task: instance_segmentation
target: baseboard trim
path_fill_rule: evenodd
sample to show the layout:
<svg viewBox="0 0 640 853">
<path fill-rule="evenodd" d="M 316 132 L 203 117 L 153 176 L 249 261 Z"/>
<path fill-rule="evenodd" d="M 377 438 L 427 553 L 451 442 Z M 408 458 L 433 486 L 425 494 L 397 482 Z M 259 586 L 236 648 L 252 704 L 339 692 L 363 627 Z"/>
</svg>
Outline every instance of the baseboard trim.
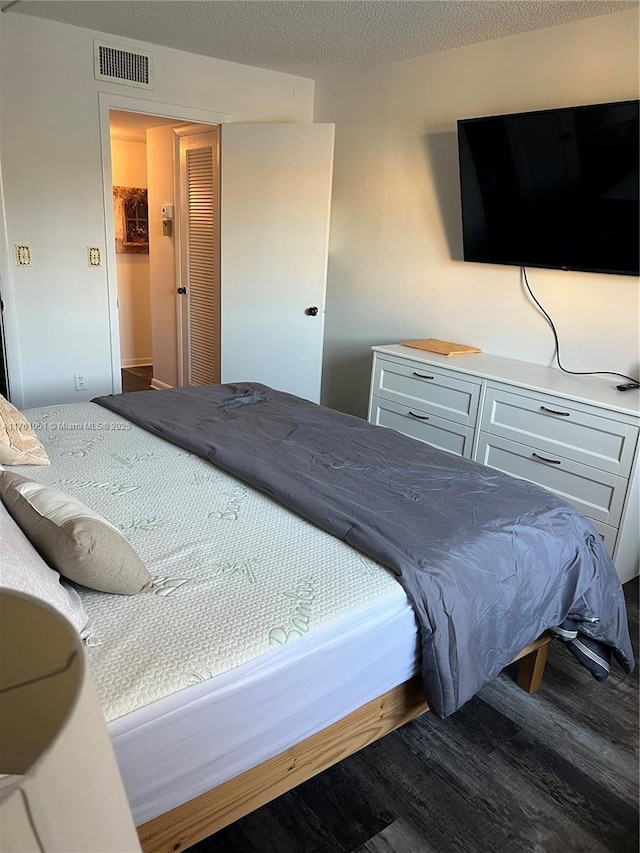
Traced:
<svg viewBox="0 0 640 853">
<path fill-rule="evenodd" d="M 139 358 L 123 360 L 120 366 L 125 369 L 135 367 L 152 367 L 152 357 L 142 357 L 144 358 Z"/>
<path fill-rule="evenodd" d="M 151 382 L 151 388 L 157 390 L 162 390 L 174 388 L 172 386 L 152 377 Z"/>
</svg>

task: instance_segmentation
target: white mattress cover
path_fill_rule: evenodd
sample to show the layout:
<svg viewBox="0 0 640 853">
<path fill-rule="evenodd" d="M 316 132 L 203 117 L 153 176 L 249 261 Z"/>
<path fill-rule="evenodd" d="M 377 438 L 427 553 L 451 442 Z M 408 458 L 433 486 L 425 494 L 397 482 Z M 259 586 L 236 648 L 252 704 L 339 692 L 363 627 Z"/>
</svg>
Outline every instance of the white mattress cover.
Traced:
<svg viewBox="0 0 640 853">
<path fill-rule="evenodd" d="M 284 646 L 270 654 L 113 721 L 108 725 L 136 826 L 143 823 L 257 765 L 319 731 L 414 675 L 418 668 L 415 617 L 408 606 L 394 610 L 388 604 L 357 624 L 343 624 L 341 632 L 331 629 L 313 634 L 290 646 Z"/>
<path fill-rule="evenodd" d="M 139 825 L 256 765 L 323 728 L 410 677 L 417 670 L 417 639 L 415 619 L 403 589 L 386 569 L 204 461 L 123 421 L 120 417 L 89 402 L 27 411 L 50 457 L 51 467 L 13 469 L 78 497 L 122 530 L 156 579 L 156 592 L 137 596 L 110 596 L 77 587 L 102 643 L 87 652 L 134 816 Z"/>
</svg>

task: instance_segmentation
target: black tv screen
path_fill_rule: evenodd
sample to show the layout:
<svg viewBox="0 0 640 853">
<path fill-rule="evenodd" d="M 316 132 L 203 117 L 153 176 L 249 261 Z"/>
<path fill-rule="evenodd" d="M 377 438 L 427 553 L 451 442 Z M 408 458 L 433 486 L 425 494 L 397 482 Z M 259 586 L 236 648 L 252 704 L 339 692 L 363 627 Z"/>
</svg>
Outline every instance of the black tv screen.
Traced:
<svg viewBox="0 0 640 853">
<path fill-rule="evenodd" d="M 458 129 L 464 256 L 467 261 L 630 275 L 639 275 L 639 101 L 628 101 L 481 118 L 458 121 Z"/>
</svg>

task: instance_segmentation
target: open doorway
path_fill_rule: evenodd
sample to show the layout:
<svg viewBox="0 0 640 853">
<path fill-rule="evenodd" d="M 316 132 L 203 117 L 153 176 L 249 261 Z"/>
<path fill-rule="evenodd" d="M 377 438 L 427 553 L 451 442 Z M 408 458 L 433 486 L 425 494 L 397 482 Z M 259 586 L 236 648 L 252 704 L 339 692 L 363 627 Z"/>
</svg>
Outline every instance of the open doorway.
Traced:
<svg viewBox="0 0 640 853">
<path fill-rule="evenodd" d="M 149 183 L 147 132 L 153 128 L 169 128 L 180 126 L 180 122 L 162 117 L 119 110 L 110 110 L 109 115 L 111 158 L 111 178 L 113 195 L 117 286 L 122 388 L 123 392 L 151 389 L 154 378 L 154 322 L 161 327 L 156 329 L 156 341 L 175 337 L 176 329 L 169 326 L 170 320 L 152 310 L 151 252 L 153 243 L 150 238 L 149 203 L 148 199 Z M 175 293 L 172 266 L 168 270 L 172 279 L 168 284 Z"/>
<path fill-rule="evenodd" d="M 220 150 L 224 152 L 217 169 L 219 199 L 217 256 L 211 265 L 220 273 L 219 335 L 218 339 L 220 382 L 255 381 L 319 402 L 320 390 L 334 129 L 332 125 L 298 124 L 251 124 L 235 121 L 235 116 L 157 103 L 138 99 L 99 92 L 106 226 L 109 237 L 106 248 L 113 392 L 121 391 L 119 323 L 109 130 L 109 111 L 120 110 L 187 123 L 217 127 Z M 177 293 L 178 265 L 175 251 L 171 264 L 159 263 L 158 276 L 172 271 L 171 286 L 163 291 L 164 305 L 174 321 L 163 325 L 165 337 L 156 344 L 156 323 L 152 319 L 153 388 L 171 387 L 179 382 L 175 372 L 179 329 L 177 319 L 182 299 Z M 168 191 L 151 198 L 154 183 L 148 167 L 151 305 L 154 315 L 156 283 L 153 236 L 162 227 L 161 210 L 169 199 Z M 147 129 L 147 146 L 152 135 L 167 132 L 175 140 L 178 136 L 171 126 Z M 174 378 L 161 378 L 160 357 L 165 358 Z M 170 247 L 172 238 L 162 235 L 159 248 Z M 193 377 L 185 383 L 202 384 L 202 377 Z M 172 181 L 171 168 L 161 174 Z M 176 218 L 173 232 L 180 233 Z M 208 332 L 201 339 L 210 340 Z"/>
<path fill-rule="evenodd" d="M 219 193 L 218 127 L 210 124 L 180 122 L 163 117 L 120 110 L 109 110 L 110 143 L 122 392 L 196 384 L 220 382 Z"/>
</svg>

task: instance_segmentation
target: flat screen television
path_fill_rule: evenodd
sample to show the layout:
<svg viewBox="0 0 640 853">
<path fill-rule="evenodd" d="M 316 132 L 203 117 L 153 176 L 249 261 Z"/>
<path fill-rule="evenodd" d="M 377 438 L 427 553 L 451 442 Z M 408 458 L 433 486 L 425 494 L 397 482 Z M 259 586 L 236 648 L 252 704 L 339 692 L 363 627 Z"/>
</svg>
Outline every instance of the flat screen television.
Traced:
<svg viewBox="0 0 640 853">
<path fill-rule="evenodd" d="M 639 101 L 629 101 L 462 120 L 458 121 L 458 134 L 464 250 L 465 261 L 628 275 L 638 275 L 640 251 L 639 182 Z"/>
</svg>

